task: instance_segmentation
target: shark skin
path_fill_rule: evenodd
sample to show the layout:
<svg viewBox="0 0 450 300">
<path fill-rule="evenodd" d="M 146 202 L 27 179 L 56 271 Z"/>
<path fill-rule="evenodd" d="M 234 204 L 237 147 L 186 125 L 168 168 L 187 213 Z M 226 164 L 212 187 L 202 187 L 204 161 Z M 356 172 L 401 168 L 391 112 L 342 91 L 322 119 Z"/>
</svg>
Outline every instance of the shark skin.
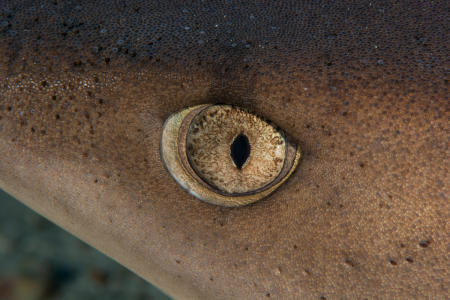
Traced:
<svg viewBox="0 0 450 300">
<path fill-rule="evenodd" d="M 448 5 L 447 1 L 353 2 L 320 2 L 279 1 L 272 3 L 154 1 L 1 1 L 0 8 L 0 187 L 23 203 L 151 282 L 176 299 L 403 299 L 422 298 L 445 299 L 449 292 L 449 170 Z M 159 151 L 163 123 L 174 111 L 204 103 L 227 103 L 247 108 L 279 125 L 302 148 L 302 159 L 295 173 L 272 195 L 251 205 L 238 208 L 226 208 L 207 204 L 190 195 L 173 180 L 162 162 Z"/>
</svg>

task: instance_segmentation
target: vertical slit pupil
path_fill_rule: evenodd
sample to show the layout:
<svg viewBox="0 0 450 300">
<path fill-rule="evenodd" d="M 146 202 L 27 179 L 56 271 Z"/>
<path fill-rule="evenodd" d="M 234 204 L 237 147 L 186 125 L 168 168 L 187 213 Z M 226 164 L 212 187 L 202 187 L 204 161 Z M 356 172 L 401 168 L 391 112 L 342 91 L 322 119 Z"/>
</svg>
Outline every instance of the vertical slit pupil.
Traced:
<svg viewBox="0 0 450 300">
<path fill-rule="evenodd" d="M 250 155 L 250 149 L 251 149 L 249 141 L 247 136 L 246 135 L 241 133 L 235 138 L 230 147 L 230 151 L 231 157 L 234 163 L 239 170 L 240 170 L 249 157 Z"/>
</svg>

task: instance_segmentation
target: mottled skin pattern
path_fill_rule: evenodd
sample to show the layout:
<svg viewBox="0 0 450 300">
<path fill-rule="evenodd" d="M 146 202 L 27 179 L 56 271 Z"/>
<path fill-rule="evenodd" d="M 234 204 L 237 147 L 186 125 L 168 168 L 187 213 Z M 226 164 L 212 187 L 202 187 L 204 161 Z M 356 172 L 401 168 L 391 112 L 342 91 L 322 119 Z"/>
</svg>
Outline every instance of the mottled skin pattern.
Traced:
<svg viewBox="0 0 450 300">
<path fill-rule="evenodd" d="M 0 186 L 37 211 L 162 288 L 178 299 L 281 299 L 446 298 L 449 293 L 449 126 L 448 55 L 449 1 L 401 1 L 394 4 L 368 1 L 333 4 L 326 1 L 303 4 L 296 2 L 245 4 L 231 1 L 217 4 L 199 3 L 108 1 L 2 1 L 0 8 Z M 170 114 L 187 106 L 212 102 L 230 103 L 248 108 L 280 125 L 302 147 L 303 157 L 297 171 L 280 189 L 264 200 L 242 208 L 228 209 L 200 202 L 178 186 L 161 163 L 159 148 L 162 123 Z"/>
</svg>

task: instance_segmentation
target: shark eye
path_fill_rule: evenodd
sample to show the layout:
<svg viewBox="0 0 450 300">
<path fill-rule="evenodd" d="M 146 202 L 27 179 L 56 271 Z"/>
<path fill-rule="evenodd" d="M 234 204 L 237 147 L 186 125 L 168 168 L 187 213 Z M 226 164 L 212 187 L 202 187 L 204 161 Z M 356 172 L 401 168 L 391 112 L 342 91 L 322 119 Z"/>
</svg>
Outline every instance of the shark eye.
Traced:
<svg viewBox="0 0 450 300">
<path fill-rule="evenodd" d="M 214 204 L 225 206 L 238 206 L 248 204 L 263 198 L 273 192 L 292 174 L 300 159 L 300 149 L 290 142 L 282 131 L 259 117 L 240 108 L 228 105 L 218 105 L 206 104 L 187 108 L 171 115 L 164 124 L 161 146 L 162 158 L 168 170 L 178 183 L 199 199 Z"/>
</svg>

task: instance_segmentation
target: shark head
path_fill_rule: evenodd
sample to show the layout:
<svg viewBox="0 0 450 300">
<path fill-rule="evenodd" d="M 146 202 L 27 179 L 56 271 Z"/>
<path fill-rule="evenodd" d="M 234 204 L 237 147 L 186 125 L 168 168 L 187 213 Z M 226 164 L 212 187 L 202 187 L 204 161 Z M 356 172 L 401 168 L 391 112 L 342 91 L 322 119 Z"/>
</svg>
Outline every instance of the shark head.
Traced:
<svg viewBox="0 0 450 300">
<path fill-rule="evenodd" d="M 446 42 L 448 18 L 444 2 L 352 3 L 281 1 L 275 3 L 207 2 L 198 3 L 121 1 L 3 1 L 0 18 L 0 186 L 25 204 L 142 276 L 174 297 L 182 299 L 249 299 L 386 298 L 445 297 L 448 282 L 448 120 L 449 114 Z M 279 125 L 302 148 L 302 159 L 295 173 L 272 195 L 249 206 L 226 208 L 201 202 L 178 185 L 165 168 L 159 152 L 163 123 L 173 113 L 183 108 L 206 103 L 225 103 L 247 108 Z"/>
</svg>

